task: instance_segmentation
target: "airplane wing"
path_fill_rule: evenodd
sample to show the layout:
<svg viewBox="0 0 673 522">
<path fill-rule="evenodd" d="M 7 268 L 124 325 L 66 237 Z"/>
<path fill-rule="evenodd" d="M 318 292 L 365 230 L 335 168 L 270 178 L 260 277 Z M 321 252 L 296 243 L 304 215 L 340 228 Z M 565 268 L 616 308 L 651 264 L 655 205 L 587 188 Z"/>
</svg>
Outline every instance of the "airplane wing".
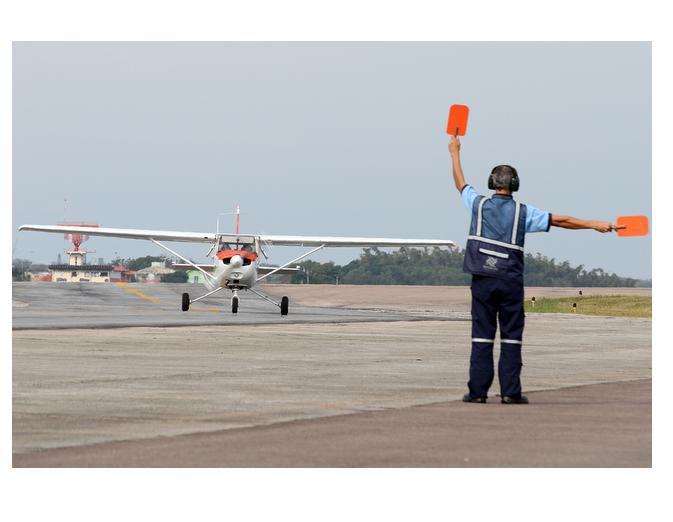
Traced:
<svg viewBox="0 0 673 522">
<path fill-rule="evenodd" d="M 64 225 L 23 225 L 19 227 L 19 231 L 36 231 L 54 233 L 79 233 L 91 236 L 99 236 L 149 240 L 150 239 L 170 241 L 205 243 L 214 243 L 217 235 L 213 233 L 186 232 L 130 229 L 72 226 Z"/>
<path fill-rule="evenodd" d="M 319 236 L 243 235 L 225 235 L 221 234 L 222 240 L 230 242 L 253 242 L 256 236 L 264 244 L 272 246 L 317 246 L 324 245 L 328 247 L 398 247 L 407 246 L 411 247 L 444 246 L 455 247 L 455 243 L 451 240 L 435 239 L 405 239 Z M 189 232 L 91 227 L 87 227 L 64 225 L 21 225 L 18 231 L 36 231 L 52 233 L 79 233 L 92 236 L 114 237 L 131 239 L 158 240 L 203 243 L 215 243 L 217 234 L 204 232 Z"/>
<path fill-rule="evenodd" d="M 406 246 L 410 247 L 443 246 L 453 247 L 457 245 L 451 240 L 433 239 L 405 239 L 383 238 L 341 237 L 317 236 L 291 236 L 269 235 L 260 235 L 259 238 L 262 243 L 271 246 L 317 246 L 324 245 L 327 247 L 399 247 Z"/>
</svg>

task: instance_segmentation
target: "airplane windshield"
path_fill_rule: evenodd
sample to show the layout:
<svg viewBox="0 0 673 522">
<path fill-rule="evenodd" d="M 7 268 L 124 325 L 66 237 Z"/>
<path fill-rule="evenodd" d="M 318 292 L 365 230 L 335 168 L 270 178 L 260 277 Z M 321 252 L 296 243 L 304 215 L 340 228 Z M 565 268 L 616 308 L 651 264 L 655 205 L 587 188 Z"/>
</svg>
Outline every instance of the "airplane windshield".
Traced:
<svg viewBox="0 0 673 522">
<path fill-rule="evenodd" d="M 245 244 L 239 243 L 239 245 L 220 241 L 219 251 L 228 250 L 242 250 L 248 252 L 255 252 L 254 245 L 250 244 Z"/>
</svg>

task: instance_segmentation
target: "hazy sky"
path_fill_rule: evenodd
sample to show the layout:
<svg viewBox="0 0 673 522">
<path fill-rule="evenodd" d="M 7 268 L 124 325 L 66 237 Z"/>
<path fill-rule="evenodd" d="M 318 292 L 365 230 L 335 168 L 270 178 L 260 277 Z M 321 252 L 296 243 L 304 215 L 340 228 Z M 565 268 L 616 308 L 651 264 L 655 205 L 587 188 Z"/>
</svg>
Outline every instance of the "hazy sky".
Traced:
<svg viewBox="0 0 673 522">
<path fill-rule="evenodd" d="M 13 226 L 83 220 L 104 226 L 214 232 L 217 215 L 241 205 L 241 232 L 277 234 L 449 238 L 464 246 L 470 218 L 453 186 L 445 130 L 448 108 L 453 102 L 470 105 L 469 133 L 461 140 L 466 179 L 483 194 L 491 167 L 504 162 L 517 166 L 522 182 L 516 199 L 555 213 L 610 220 L 619 215 L 651 214 L 651 48 L 649 43 L 16 43 L 13 54 Z M 651 238 L 628 238 L 555 228 L 549 233 L 527 235 L 526 251 L 634 277 L 651 278 Z M 61 235 L 14 231 L 14 256 L 51 263 L 66 245 Z M 164 252 L 145 241 L 93 238 L 86 245 L 94 258 L 131 257 Z M 328 249 L 312 258 L 343 263 L 358 256 L 359 249 Z M 206 246 L 171 243 L 190 256 L 205 262 Z M 287 261 L 303 250 L 276 247 L 271 262 Z M 222 229 L 231 229 L 232 215 L 221 216 Z"/>
</svg>

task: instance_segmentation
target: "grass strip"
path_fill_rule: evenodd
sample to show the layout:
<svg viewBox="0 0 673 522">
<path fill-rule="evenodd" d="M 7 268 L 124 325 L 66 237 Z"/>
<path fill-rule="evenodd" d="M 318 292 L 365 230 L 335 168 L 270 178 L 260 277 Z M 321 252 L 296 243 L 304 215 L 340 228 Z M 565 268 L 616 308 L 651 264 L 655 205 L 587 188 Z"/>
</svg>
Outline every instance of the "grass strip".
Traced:
<svg viewBox="0 0 673 522">
<path fill-rule="evenodd" d="M 534 303 L 530 298 L 526 300 L 524 306 L 525 312 L 544 313 L 576 313 L 580 314 L 625 317 L 652 317 L 652 296 L 597 295 L 599 296 L 581 296 L 557 298 L 537 298 Z"/>
</svg>

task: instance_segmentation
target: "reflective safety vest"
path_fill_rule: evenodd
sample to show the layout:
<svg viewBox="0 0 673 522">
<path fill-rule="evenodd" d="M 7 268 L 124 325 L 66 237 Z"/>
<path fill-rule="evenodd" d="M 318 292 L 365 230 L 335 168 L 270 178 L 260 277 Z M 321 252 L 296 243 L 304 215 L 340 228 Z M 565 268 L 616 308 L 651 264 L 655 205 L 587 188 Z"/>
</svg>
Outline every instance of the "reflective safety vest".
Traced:
<svg viewBox="0 0 673 522">
<path fill-rule="evenodd" d="M 473 203 L 471 224 L 465 253 L 463 270 L 468 273 L 510 280 L 519 280 L 523 285 L 525 227 L 527 207 L 508 196 L 494 195 L 492 197 L 478 196 Z"/>
</svg>

